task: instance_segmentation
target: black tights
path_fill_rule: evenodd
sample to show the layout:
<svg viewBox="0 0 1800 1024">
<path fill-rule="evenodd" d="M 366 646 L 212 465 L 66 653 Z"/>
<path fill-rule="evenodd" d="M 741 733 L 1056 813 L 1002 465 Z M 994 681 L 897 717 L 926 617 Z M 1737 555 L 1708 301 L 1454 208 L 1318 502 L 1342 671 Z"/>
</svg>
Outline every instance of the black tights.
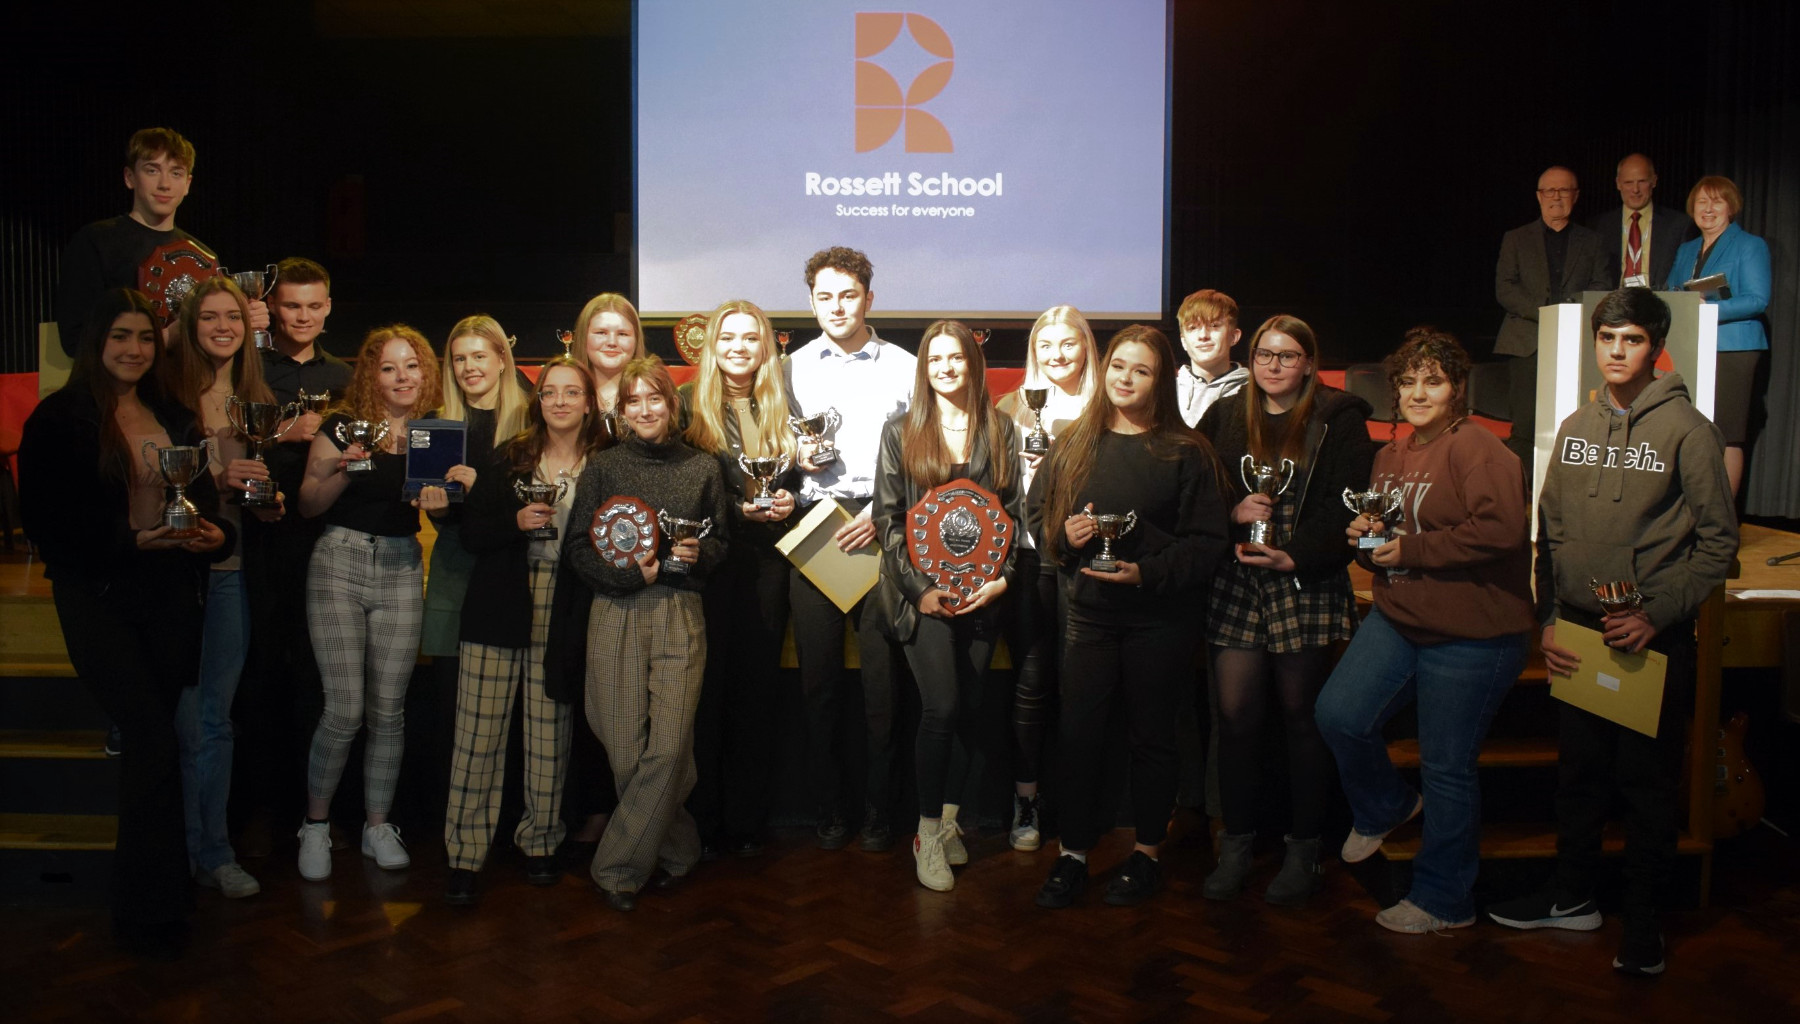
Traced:
<svg viewBox="0 0 1800 1024">
<path fill-rule="evenodd" d="M 1211 646 L 1211 687 L 1219 700 L 1219 783 L 1224 823 L 1228 834 L 1241 835 L 1256 831 L 1258 786 L 1262 772 L 1260 749 L 1270 688 L 1279 700 L 1286 733 L 1292 808 L 1291 835 L 1299 839 L 1315 838 L 1322 832 L 1330 782 L 1331 756 L 1314 723 L 1314 704 L 1331 668 L 1331 647 L 1319 647 L 1286 654 L 1273 654 L 1261 649 L 1228 648 Z"/>
</svg>

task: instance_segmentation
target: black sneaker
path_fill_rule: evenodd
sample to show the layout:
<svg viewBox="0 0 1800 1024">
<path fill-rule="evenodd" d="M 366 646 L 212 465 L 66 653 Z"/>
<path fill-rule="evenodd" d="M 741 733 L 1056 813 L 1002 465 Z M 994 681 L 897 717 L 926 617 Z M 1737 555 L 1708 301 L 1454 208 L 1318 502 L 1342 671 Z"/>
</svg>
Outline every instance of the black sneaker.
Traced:
<svg viewBox="0 0 1800 1024">
<path fill-rule="evenodd" d="M 1601 926 L 1602 916 L 1596 904 L 1590 899 L 1570 899 L 1551 892 L 1543 892 L 1490 906 L 1488 913 L 1491 919 L 1505 926 L 1525 930 L 1552 928 L 1580 931 L 1593 931 Z"/>
<path fill-rule="evenodd" d="M 1657 976 L 1664 972 L 1666 966 L 1663 937 L 1654 925 L 1634 927 L 1629 921 L 1624 930 L 1618 953 L 1612 961 L 1613 968 L 1621 973 L 1639 976 Z"/>
<path fill-rule="evenodd" d="M 103 753 L 109 758 L 116 758 L 121 756 L 123 751 L 120 727 L 113 725 L 109 729 L 103 744 Z"/>
<path fill-rule="evenodd" d="M 536 886 L 554 886 L 561 880 L 563 869 L 557 857 L 553 855 L 527 857 L 526 878 L 529 884 Z"/>
<path fill-rule="evenodd" d="M 836 850 L 844 848 L 849 843 L 852 833 L 847 824 L 840 818 L 835 817 L 818 824 L 816 831 L 819 848 L 825 850 Z"/>
<path fill-rule="evenodd" d="M 866 808 L 859 845 L 861 851 L 875 853 L 885 852 L 892 848 L 894 841 L 891 825 L 873 805 Z"/>
<path fill-rule="evenodd" d="M 1161 890 L 1160 865 L 1141 851 L 1134 851 L 1109 880 L 1103 900 L 1106 905 L 1130 907 L 1144 903 Z"/>
<path fill-rule="evenodd" d="M 1059 909 L 1069 907 L 1085 889 L 1088 878 L 1087 863 L 1065 854 L 1058 857 L 1049 876 L 1038 892 L 1035 901 L 1037 906 L 1052 909 Z"/>
<path fill-rule="evenodd" d="M 478 900 L 476 888 L 477 872 L 466 869 L 450 869 L 445 892 L 445 903 L 454 906 L 473 906 Z"/>
</svg>

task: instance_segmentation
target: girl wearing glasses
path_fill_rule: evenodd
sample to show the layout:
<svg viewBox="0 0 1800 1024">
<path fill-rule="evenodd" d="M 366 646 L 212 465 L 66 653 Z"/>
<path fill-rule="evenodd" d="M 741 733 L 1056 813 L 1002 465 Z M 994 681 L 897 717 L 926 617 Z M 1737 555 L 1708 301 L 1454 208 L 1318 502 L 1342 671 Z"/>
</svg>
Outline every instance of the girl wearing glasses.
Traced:
<svg viewBox="0 0 1800 1024">
<path fill-rule="evenodd" d="M 1220 714 L 1218 772 L 1225 829 L 1216 870 L 1205 881 L 1203 895 L 1216 901 L 1236 898 L 1249 874 L 1259 806 L 1257 788 L 1263 772 L 1260 744 L 1266 706 L 1271 697 L 1278 701 L 1286 730 L 1292 816 L 1281 870 L 1265 892 L 1267 902 L 1293 906 L 1307 901 L 1318 886 L 1319 843 L 1329 795 L 1331 756 L 1314 723 L 1313 706 L 1331 667 L 1332 644 L 1352 635 L 1356 612 L 1347 569 L 1352 554 L 1342 538 L 1353 514 L 1342 502 L 1341 491 L 1367 487 L 1374 447 L 1367 430 L 1368 402 L 1318 382 L 1318 347 L 1312 328 L 1295 317 L 1280 314 L 1262 323 L 1251 340 L 1251 374 L 1244 388 L 1210 407 L 1199 427 L 1212 440 L 1226 468 L 1234 503 L 1231 519 L 1238 544 L 1214 579 L 1209 610 L 1210 684 Z M 1241 484 L 1246 455 L 1252 464 L 1273 468 L 1279 493 L 1246 493 Z M 1247 543 L 1253 523 L 1267 523 L 1267 543 Z"/>
<path fill-rule="evenodd" d="M 786 421 L 801 410 L 788 399 L 771 322 L 758 306 L 735 299 L 712 311 L 696 379 L 679 390 L 688 444 L 716 457 L 730 505 L 729 526 L 727 557 L 715 570 L 704 596 L 709 649 L 694 739 L 699 778 L 687 804 L 697 821 L 705 854 L 759 855 L 766 823 L 778 662 L 787 619 L 789 562 L 774 546 L 788 528 L 795 506 L 797 440 Z M 785 458 L 786 467 L 767 484 L 772 505 L 755 504 L 760 485 L 743 470 L 738 459 Z"/>
<path fill-rule="evenodd" d="M 450 873 L 445 899 L 456 906 L 476 902 L 475 880 L 491 845 L 504 787 L 506 739 L 516 697 L 523 705 L 524 807 L 514 841 L 527 858 L 527 880 L 534 885 L 555 885 L 561 874 L 555 854 L 564 834 L 560 803 L 572 732 L 570 706 L 545 693 L 546 648 L 563 544 L 585 542 L 583 524 L 569 522 L 574 482 L 606 438 L 591 404 L 592 380 L 583 362 L 564 354 L 545 363 L 526 427 L 495 450 L 466 499 L 459 541 L 473 560 L 461 613 L 459 670 L 445 837 Z M 553 502 L 527 501 L 517 486 L 533 482 L 564 485 Z M 548 526 L 556 531 L 553 537 L 534 536 Z"/>
</svg>

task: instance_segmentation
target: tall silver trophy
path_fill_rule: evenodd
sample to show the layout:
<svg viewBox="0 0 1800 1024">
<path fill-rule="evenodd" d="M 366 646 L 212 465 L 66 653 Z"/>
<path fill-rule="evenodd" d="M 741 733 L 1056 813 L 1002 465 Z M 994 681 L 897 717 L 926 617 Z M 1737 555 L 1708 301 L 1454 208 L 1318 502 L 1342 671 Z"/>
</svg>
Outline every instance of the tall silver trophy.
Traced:
<svg viewBox="0 0 1800 1024">
<path fill-rule="evenodd" d="M 162 515 L 162 525 L 168 527 L 171 535 L 198 534 L 200 518 L 197 508 L 185 495 L 185 488 L 208 469 L 212 441 L 208 440 L 199 445 L 158 447 L 153 441 L 145 440 L 140 449 L 140 455 L 147 468 L 161 476 L 174 492 Z M 151 452 L 155 452 L 155 462 L 151 461 Z"/>
<path fill-rule="evenodd" d="M 685 540 L 703 538 L 709 534 L 713 524 L 710 517 L 698 521 L 672 516 L 665 509 L 658 512 L 657 518 L 660 528 L 669 538 L 672 544 Z M 671 557 L 662 563 L 663 571 L 675 574 L 685 574 L 691 572 L 692 566 L 683 560 Z"/>
<path fill-rule="evenodd" d="M 1134 510 L 1123 514 L 1097 514 L 1085 510 L 1081 513 L 1093 521 L 1098 536 L 1102 539 L 1102 551 L 1091 563 L 1090 567 L 1097 572 L 1118 572 L 1118 561 L 1113 555 L 1111 546 L 1113 541 L 1130 533 L 1138 521 Z"/>
<path fill-rule="evenodd" d="M 277 283 L 278 275 L 278 265 L 270 264 L 262 271 L 251 271 L 231 272 L 221 267 L 220 273 L 229 277 L 247 297 L 259 301 L 265 301 Z M 272 333 L 265 329 L 260 329 L 253 332 L 255 350 L 260 351 L 273 349 Z"/>
<path fill-rule="evenodd" d="M 1050 437 L 1043 425 L 1043 413 L 1049 394 L 1049 388 L 1022 388 L 1021 392 L 1028 408 L 1035 414 L 1035 426 L 1024 438 L 1023 447 L 1025 452 L 1038 455 L 1048 452 Z"/>
<path fill-rule="evenodd" d="M 226 418 L 246 439 L 249 452 L 255 461 L 262 463 L 264 445 L 279 438 L 291 430 L 302 410 L 300 402 L 282 404 L 245 401 L 233 395 L 227 398 Z M 271 479 L 246 479 L 240 502 L 248 508 L 273 508 L 278 506 L 276 483 Z"/>
<path fill-rule="evenodd" d="M 335 436 L 340 445 L 347 447 L 352 444 L 358 445 L 371 455 L 379 448 L 389 434 L 389 423 L 385 420 L 374 422 L 363 420 L 352 420 L 338 423 L 335 429 Z M 345 467 L 345 472 L 368 472 L 374 469 L 372 458 L 352 459 Z"/>
<path fill-rule="evenodd" d="M 1246 453 L 1240 461 L 1240 477 L 1249 493 L 1261 493 L 1275 502 L 1291 485 L 1295 472 L 1295 463 L 1290 459 L 1282 458 L 1279 468 L 1257 463 L 1252 455 Z M 1273 525 L 1272 519 L 1250 523 L 1249 542 L 1260 545 L 1267 545 L 1272 535 Z"/>
<path fill-rule="evenodd" d="M 741 453 L 738 458 L 739 467 L 744 473 L 748 482 L 754 485 L 754 491 L 748 497 L 755 508 L 765 511 L 773 507 L 775 499 L 771 491 L 773 483 L 791 464 L 790 456 L 785 453 L 775 455 L 752 458 Z"/>
<path fill-rule="evenodd" d="M 530 480 L 520 479 L 514 481 L 514 490 L 517 497 L 527 504 L 545 504 L 553 507 L 561 501 L 569 489 L 569 478 L 560 473 L 553 484 L 534 479 Z M 558 538 L 558 531 L 552 522 L 526 532 L 527 537 L 536 540 L 549 540 Z"/>
<path fill-rule="evenodd" d="M 788 420 L 790 426 L 803 441 L 815 448 L 811 460 L 814 466 L 823 467 L 836 462 L 838 454 L 836 447 L 823 436 L 835 430 L 841 423 L 841 417 L 835 407 L 831 407 L 806 418 L 790 416 Z"/>
<path fill-rule="evenodd" d="M 1354 492 L 1345 487 L 1341 497 L 1346 507 L 1368 521 L 1371 525 L 1385 523 L 1388 517 L 1400 509 L 1403 502 L 1403 493 L 1398 490 L 1381 491 L 1377 490 Z M 1366 533 L 1358 539 L 1358 550 L 1372 550 L 1378 548 L 1391 539 L 1385 532 L 1381 534 Z"/>
</svg>

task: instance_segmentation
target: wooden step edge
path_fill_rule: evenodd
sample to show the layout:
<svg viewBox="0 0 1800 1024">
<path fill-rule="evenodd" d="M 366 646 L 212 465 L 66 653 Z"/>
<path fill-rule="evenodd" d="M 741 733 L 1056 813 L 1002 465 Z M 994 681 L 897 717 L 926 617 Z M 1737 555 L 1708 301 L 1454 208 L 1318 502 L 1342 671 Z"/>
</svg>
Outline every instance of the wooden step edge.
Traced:
<svg viewBox="0 0 1800 1024">
<path fill-rule="evenodd" d="M 1547 859 L 1555 857 L 1557 836 L 1553 827 L 1542 823 L 1506 823 L 1486 826 L 1482 830 L 1480 855 L 1482 859 Z M 1412 860 L 1417 856 L 1421 840 L 1417 832 L 1409 829 L 1411 834 L 1403 838 L 1389 840 L 1382 845 L 1381 851 L 1390 861 Z M 1602 853 L 1611 857 L 1624 853 L 1624 832 L 1616 823 L 1609 823 L 1603 835 Z M 1680 856 L 1710 853 L 1711 843 L 1696 838 L 1684 830 L 1678 834 L 1677 852 Z"/>
<path fill-rule="evenodd" d="M 0 759 L 53 759 L 106 760 L 107 756 L 104 750 L 106 730 L 10 730 L 0 730 Z"/>
<path fill-rule="evenodd" d="M 76 673 L 72 665 L 66 658 L 59 660 L 52 660 L 36 657 L 28 659 L 0 656 L 0 678 L 74 678 Z"/>
<path fill-rule="evenodd" d="M 110 850 L 116 847 L 118 823 L 115 815 L 81 815 L 0 813 L 0 849 L 17 850 Z"/>
<path fill-rule="evenodd" d="M 1555 766 L 1559 761 L 1557 741 L 1554 737 L 1490 737 L 1483 746 L 1477 762 L 1479 768 L 1522 768 Z M 1403 739 L 1388 744 L 1389 758 L 1397 768 L 1418 768 L 1420 764 L 1419 742 L 1415 739 Z"/>
</svg>

